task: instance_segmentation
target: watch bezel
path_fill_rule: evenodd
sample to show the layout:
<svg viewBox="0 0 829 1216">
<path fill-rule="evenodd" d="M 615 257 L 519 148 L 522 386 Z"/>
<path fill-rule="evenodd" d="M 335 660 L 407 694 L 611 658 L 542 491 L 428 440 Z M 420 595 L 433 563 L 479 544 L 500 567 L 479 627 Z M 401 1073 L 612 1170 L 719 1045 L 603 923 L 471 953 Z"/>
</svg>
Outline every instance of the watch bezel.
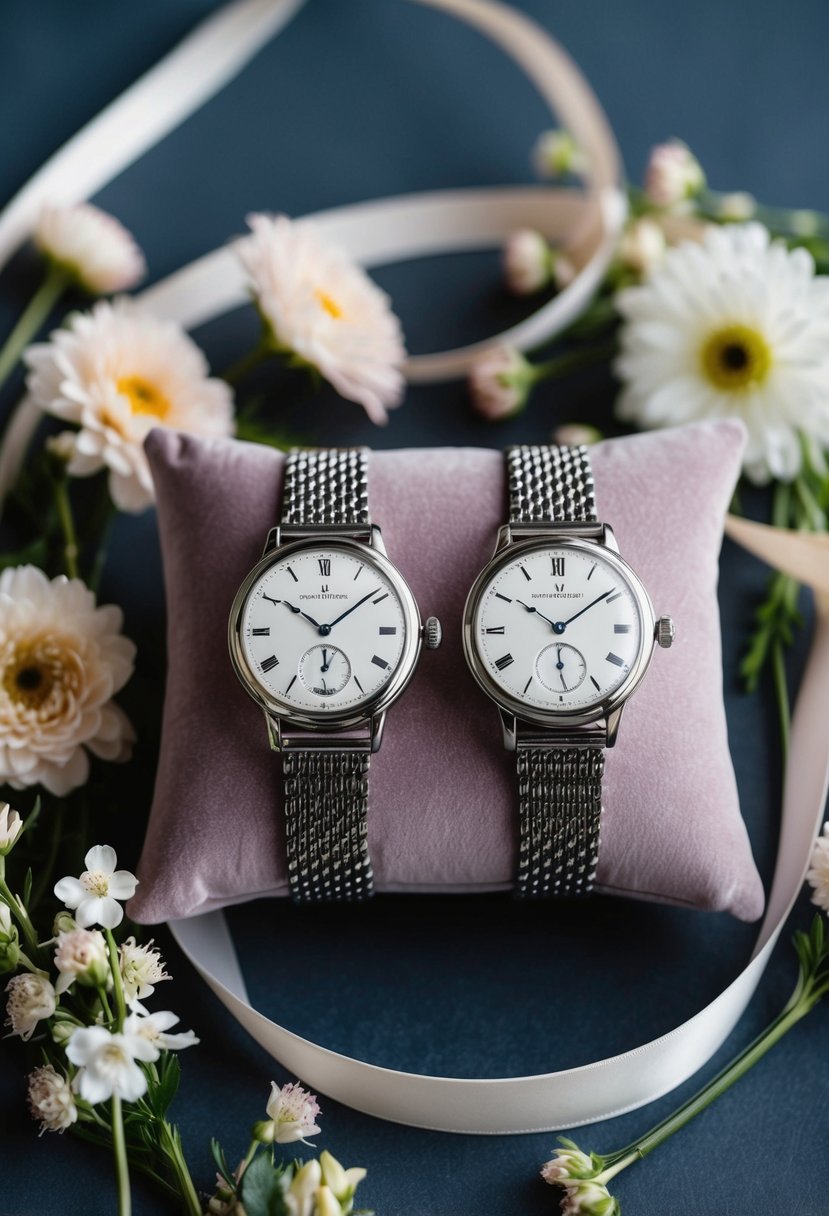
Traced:
<svg viewBox="0 0 829 1216">
<path fill-rule="evenodd" d="M 335 732 L 363 726 L 390 707 L 402 693 L 413 676 L 422 646 L 420 613 L 414 596 L 401 572 L 386 555 L 373 545 L 332 533 L 321 533 L 280 545 L 266 552 L 248 573 L 236 593 L 231 607 L 228 624 L 228 643 L 232 666 L 242 685 L 255 702 L 271 716 L 290 726 L 318 732 Z M 377 567 L 394 587 L 402 608 L 405 622 L 405 640 L 399 661 L 391 677 L 376 693 L 339 713 L 321 710 L 300 709 L 277 697 L 260 683 L 247 659 L 242 639 L 242 621 L 249 594 L 264 572 L 294 554 L 320 550 L 345 552 Z"/>
<path fill-rule="evenodd" d="M 587 725 L 605 718 L 619 708 L 632 694 L 644 676 L 652 659 L 654 648 L 655 614 L 651 600 L 639 576 L 620 555 L 599 541 L 557 534 L 552 530 L 542 536 L 513 541 L 498 551 L 479 573 L 468 594 L 463 615 L 463 649 L 468 668 L 477 684 L 497 706 L 526 722 L 551 728 Z M 545 710 L 512 696 L 496 682 L 478 648 L 474 626 L 479 606 L 486 588 L 501 569 L 511 564 L 523 554 L 544 551 L 553 548 L 574 550 L 588 555 L 600 549 L 602 558 L 628 582 L 637 605 L 642 626 L 639 652 L 624 680 L 614 691 L 591 706 L 568 710 Z"/>
</svg>

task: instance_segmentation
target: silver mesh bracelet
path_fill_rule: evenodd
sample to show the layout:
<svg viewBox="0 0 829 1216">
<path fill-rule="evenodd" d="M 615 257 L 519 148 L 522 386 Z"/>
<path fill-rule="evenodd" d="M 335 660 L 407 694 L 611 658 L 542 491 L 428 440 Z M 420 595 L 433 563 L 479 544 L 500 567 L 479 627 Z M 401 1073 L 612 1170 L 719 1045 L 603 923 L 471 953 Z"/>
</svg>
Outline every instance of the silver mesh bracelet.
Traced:
<svg viewBox="0 0 829 1216">
<path fill-rule="evenodd" d="M 372 895 L 372 873 L 367 843 L 368 776 L 371 746 L 366 741 L 365 751 L 293 747 L 283 753 L 284 800 L 288 867 L 291 894 L 296 903 L 365 900 Z M 367 474 L 367 450 L 363 448 L 292 451 L 286 459 L 283 498 L 283 525 L 368 525 Z"/>
<path fill-rule="evenodd" d="M 604 767 L 604 750 L 586 733 L 583 745 L 575 732 L 569 731 L 567 745 L 542 745 L 536 732 L 529 746 L 518 741 L 517 764 L 519 792 L 519 838 L 516 895 L 521 898 L 585 895 L 591 890 L 598 859 L 602 805 L 601 784 Z M 588 449 L 584 446 L 574 447 L 521 445 L 507 449 L 510 523 L 596 522 L 595 492 Z"/>
</svg>

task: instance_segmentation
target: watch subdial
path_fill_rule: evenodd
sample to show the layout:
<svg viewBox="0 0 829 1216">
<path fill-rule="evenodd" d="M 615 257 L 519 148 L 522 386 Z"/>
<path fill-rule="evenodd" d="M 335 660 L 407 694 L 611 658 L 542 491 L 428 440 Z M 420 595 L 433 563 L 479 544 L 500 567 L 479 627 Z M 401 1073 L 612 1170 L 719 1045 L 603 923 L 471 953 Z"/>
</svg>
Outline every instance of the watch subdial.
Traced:
<svg viewBox="0 0 829 1216">
<path fill-rule="evenodd" d="M 303 655 L 299 664 L 299 674 L 304 687 L 314 694 L 325 697 L 335 695 L 344 689 L 351 677 L 351 665 L 343 651 L 333 646 L 322 644 L 309 648 Z"/>
<path fill-rule="evenodd" d="M 586 662 L 581 652 L 571 645 L 563 643 L 553 643 L 542 649 L 537 656 L 535 662 L 535 675 L 542 686 L 550 691 L 561 694 L 572 692 L 582 684 L 587 674 Z"/>
</svg>

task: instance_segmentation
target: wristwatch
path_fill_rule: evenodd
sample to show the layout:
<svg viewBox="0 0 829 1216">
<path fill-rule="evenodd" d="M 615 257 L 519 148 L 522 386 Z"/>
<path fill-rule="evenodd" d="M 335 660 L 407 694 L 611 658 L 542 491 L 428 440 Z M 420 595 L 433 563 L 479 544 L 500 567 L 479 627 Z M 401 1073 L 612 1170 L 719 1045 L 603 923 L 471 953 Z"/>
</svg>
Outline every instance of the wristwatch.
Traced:
<svg viewBox="0 0 829 1216">
<path fill-rule="evenodd" d="M 466 660 L 478 685 L 498 706 L 506 749 L 517 753 L 518 795 L 518 861 L 515 892 L 521 898 L 585 895 L 592 889 L 599 852 L 605 748 L 614 746 L 625 704 L 646 673 L 656 643 L 667 648 L 674 639 L 672 618 L 656 618 L 649 596 L 637 575 L 621 557 L 611 526 L 598 520 L 589 453 L 587 447 L 522 446 L 507 449 L 509 523 L 499 529 L 494 555 L 471 587 L 464 612 L 463 641 Z"/>
<path fill-rule="evenodd" d="M 286 843 L 291 896 L 298 903 L 365 900 L 372 894 L 372 872 L 367 843 L 369 756 L 380 748 L 387 711 L 413 677 L 422 645 L 435 649 L 442 639 L 439 621 L 430 617 L 422 627 L 418 607 L 406 581 L 387 556 L 379 527 L 369 519 L 366 449 L 293 450 L 286 458 L 281 523 L 269 532 L 263 556 L 246 577 L 234 598 L 229 621 L 229 646 L 233 667 L 246 690 L 264 711 L 271 747 L 282 754 Z"/>
</svg>

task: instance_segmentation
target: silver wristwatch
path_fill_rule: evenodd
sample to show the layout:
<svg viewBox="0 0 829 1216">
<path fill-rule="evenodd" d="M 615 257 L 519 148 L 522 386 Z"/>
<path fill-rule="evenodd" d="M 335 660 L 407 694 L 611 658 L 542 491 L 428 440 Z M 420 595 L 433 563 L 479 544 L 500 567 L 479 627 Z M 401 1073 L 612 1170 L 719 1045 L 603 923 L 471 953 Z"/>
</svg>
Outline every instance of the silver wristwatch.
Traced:
<svg viewBox="0 0 829 1216">
<path fill-rule="evenodd" d="M 372 895 L 372 872 L 367 843 L 368 780 L 370 757 L 380 746 L 387 711 L 412 678 L 422 645 L 435 649 L 440 643 L 440 624 L 432 617 L 422 626 L 417 604 L 404 578 L 388 558 L 378 525 L 371 523 L 368 506 L 367 449 L 295 450 L 286 457 L 281 524 L 270 530 L 262 558 L 245 578 L 234 599 L 229 622 L 229 645 L 233 667 L 246 690 L 264 711 L 271 747 L 282 754 L 286 844 L 291 894 L 296 902 L 359 901 Z"/>
<path fill-rule="evenodd" d="M 466 602 L 463 632 L 465 657 L 475 680 L 498 707 L 506 749 L 517 753 L 518 795 L 518 859 L 515 894 L 524 898 L 585 895 L 592 888 L 599 852 L 605 748 L 614 746 L 625 703 L 645 675 L 655 644 L 670 647 L 675 631 L 670 617 L 655 618 L 651 601 L 639 578 L 621 557 L 611 526 L 598 520 L 589 453 L 587 447 L 519 446 L 508 449 L 509 523 L 499 530 L 494 555 L 475 581 Z"/>
</svg>

